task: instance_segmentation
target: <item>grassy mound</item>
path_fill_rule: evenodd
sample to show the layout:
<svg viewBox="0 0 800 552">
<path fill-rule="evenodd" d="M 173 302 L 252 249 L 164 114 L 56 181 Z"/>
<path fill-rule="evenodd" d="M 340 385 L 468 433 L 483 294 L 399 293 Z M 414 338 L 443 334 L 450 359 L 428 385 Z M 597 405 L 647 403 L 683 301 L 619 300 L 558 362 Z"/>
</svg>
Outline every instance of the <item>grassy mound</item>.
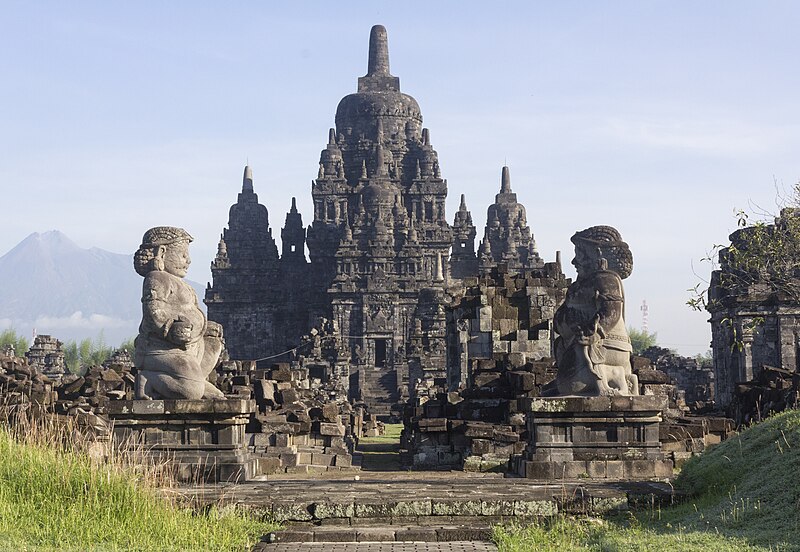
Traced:
<svg viewBox="0 0 800 552">
<path fill-rule="evenodd" d="M 0 549 L 33 550 L 154 550 L 248 550 L 271 526 L 248 519 L 242 515 L 215 511 L 200 514 L 171 503 L 157 495 L 153 486 L 129 468 L 93 462 L 87 454 L 66 450 L 61 446 L 22 442 L 27 439 L 12 436 L 6 429 L 0 428 Z"/>
<path fill-rule="evenodd" d="M 800 411 L 794 410 L 779 414 L 742 432 L 687 463 L 675 483 L 677 488 L 690 492 L 693 496 L 689 501 L 672 507 L 605 519 L 578 519 L 560 518 L 547 522 L 524 527 L 497 527 L 494 535 L 501 551 L 546 550 L 556 551 L 581 550 L 650 550 L 657 551 L 678 550 L 717 551 L 742 550 L 787 551 L 800 550 Z"/>
<path fill-rule="evenodd" d="M 696 498 L 691 504 L 680 507 L 676 520 L 690 527 L 702 528 L 744 538 L 754 544 L 777 547 L 786 550 L 800 550 L 800 409 L 781 413 L 753 426 L 689 462 L 676 480 L 676 487 L 690 492 Z"/>
</svg>

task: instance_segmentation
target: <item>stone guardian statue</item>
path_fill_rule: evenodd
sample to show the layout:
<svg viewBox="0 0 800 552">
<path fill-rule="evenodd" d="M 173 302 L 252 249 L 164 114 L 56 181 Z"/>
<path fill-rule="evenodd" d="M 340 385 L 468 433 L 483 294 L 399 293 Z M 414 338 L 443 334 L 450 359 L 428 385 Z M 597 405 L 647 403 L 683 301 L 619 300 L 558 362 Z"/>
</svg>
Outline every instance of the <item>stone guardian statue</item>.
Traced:
<svg viewBox="0 0 800 552">
<path fill-rule="evenodd" d="M 208 321 L 199 307 L 197 297 L 192 287 L 183 280 L 190 263 L 188 248 L 193 238 L 182 228 L 162 226 L 149 229 L 143 236 L 142 243 L 134 256 L 134 268 L 144 279 L 142 297 L 142 319 L 135 343 L 134 364 L 138 370 L 136 389 L 136 399 L 225 399 L 224 394 L 206 379 L 215 367 L 223 348 L 222 327 L 217 323 Z"/>
<path fill-rule="evenodd" d="M 568 289 L 564 304 L 555 312 L 554 327 L 559 336 L 555 342 L 555 352 L 558 369 L 556 382 L 559 395 L 605 396 L 614 395 L 638 395 L 638 379 L 632 372 L 630 358 L 632 347 L 625 325 L 624 314 L 625 299 L 622 281 L 632 273 L 633 259 L 629 248 L 617 230 L 608 226 L 595 226 L 576 233 L 571 239 L 575 246 L 575 257 L 572 262 L 577 272 L 577 279 Z"/>
</svg>

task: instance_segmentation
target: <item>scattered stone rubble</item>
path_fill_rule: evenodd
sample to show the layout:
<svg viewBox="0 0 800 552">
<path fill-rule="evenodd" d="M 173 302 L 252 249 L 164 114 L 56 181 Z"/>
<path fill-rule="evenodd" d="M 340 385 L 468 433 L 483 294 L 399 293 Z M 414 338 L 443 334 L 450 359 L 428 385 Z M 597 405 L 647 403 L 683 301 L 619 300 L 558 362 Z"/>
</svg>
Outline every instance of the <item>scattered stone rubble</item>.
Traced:
<svg viewBox="0 0 800 552">
<path fill-rule="evenodd" d="M 446 381 L 431 374 L 418 382 L 413 400 L 406 409 L 404 419 L 405 427 L 401 443 L 406 461 L 415 468 L 443 468 L 476 471 L 502 470 L 510 457 L 524 450 L 527 437 L 524 414 L 518 408 L 518 399 L 539 396 L 542 385 L 554 379 L 550 322 L 557 307 L 562 301 L 569 282 L 564 276 L 558 260 L 520 274 L 509 274 L 505 265 L 495 267 L 481 277 L 465 279 L 461 297 L 453 301 L 447 311 L 448 367 Z"/>
<path fill-rule="evenodd" d="M 404 461 L 415 468 L 432 469 L 463 469 L 469 471 L 502 471 L 511 455 L 524 451 L 526 438 L 525 417 L 518 409 L 518 399 L 537 395 L 542 383 L 555 377 L 550 358 L 525 363 L 523 354 L 506 354 L 498 361 L 485 359 L 477 361 L 477 367 L 472 376 L 473 385 L 460 391 L 445 392 L 433 387 L 424 392 L 419 389 L 413 405 L 406 408 L 404 420 L 405 427 L 401 439 Z"/>
<path fill-rule="evenodd" d="M 294 472 L 353 469 L 353 451 L 358 439 L 364 435 L 379 435 L 384 427 L 360 407 L 351 406 L 339 380 L 328 378 L 319 365 L 303 366 L 298 362 L 276 364 L 267 369 L 258 369 L 253 362 L 222 362 L 218 372 L 218 383 L 228 396 L 255 399 L 259 410 L 247 427 L 250 450 L 258 459 L 259 473 Z M 126 351 L 116 351 L 103 365 L 88 368 L 84 375 L 61 374 L 53 381 L 25 358 L 0 355 L 0 396 L 5 405 L 35 405 L 50 413 L 80 417 L 93 426 L 103 427 L 110 400 L 134 400 L 135 372 L 130 354 Z M 44 346 L 34 347 L 33 359 L 41 359 Z M 50 344 L 52 340 L 46 339 L 43 344 Z"/>
<path fill-rule="evenodd" d="M 713 415 L 701 415 L 687 405 L 685 398 L 685 391 L 660 367 L 665 364 L 669 366 L 691 365 L 688 361 L 696 361 L 670 354 L 666 356 L 657 355 L 659 366 L 654 366 L 650 358 L 633 356 L 633 369 L 639 380 L 641 395 L 661 396 L 666 398 L 665 407 L 662 411 L 662 421 L 659 427 L 659 439 L 663 451 L 676 467 L 680 467 L 692 455 L 702 452 L 709 445 L 716 444 L 729 437 L 735 429 L 733 420 L 719 414 Z"/>
<path fill-rule="evenodd" d="M 800 373 L 763 364 L 757 372 L 757 376 L 752 380 L 740 383 L 736 386 L 733 399 L 729 409 L 729 413 L 739 426 L 762 420 L 772 414 L 800 405 Z"/>
<path fill-rule="evenodd" d="M 0 355 L 0 402 L 4 408 L 13 408 L 18 410 L 31 409 L 34 414 L 54 414 L 74 417 L 79 424 L 103 433 L 107 425 L 104 420 L 109 401 L 133 397 L 133 377 L 130 372 L 122 372 L 97 366 L 89 368 L 84 376 L 79 376 L 69 373 L 54 381 L 29 364 L 25 358 Z"/>
<path fill-rule="evenodd" d="M 226 394 L 255 399 L 258 411 L 247 427 L 250 451 L 259 458 L 259 473 L 266 474 L 282 472 L 301 473 L 347 469 L 353 469 L 353 451 L 358 439 L 364 434 L 365 428 L 377 429 L 362 408 L 354 408 L 340 392 L 335 383 L 327 383 L 318 375 L 311 375 L 309 369 L 296 363 L 277 363 L 268 368 L 259 368 L 252 362 L 228 361 L 222 364 L 218 385 Z"/>
<path fill-rule="evenodd" d="M 43 406 L 52 406 L 57 399 L 57 395 L 54 391 L 53 383 L 49 378 L 30 366 L 25 358 L 0 354 L 0 392 L 3 406 L 12 406 L 34 402 Z"/>
</svg>

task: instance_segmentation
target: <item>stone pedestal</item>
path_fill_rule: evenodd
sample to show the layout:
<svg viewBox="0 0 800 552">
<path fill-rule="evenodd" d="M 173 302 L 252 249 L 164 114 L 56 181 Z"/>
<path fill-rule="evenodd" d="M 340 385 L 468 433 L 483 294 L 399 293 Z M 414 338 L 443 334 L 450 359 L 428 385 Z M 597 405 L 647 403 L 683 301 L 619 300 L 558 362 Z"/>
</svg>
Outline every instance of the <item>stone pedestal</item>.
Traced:
<svg viewBox="0 0 800 552">
<path fill-rule="evenodd" d="M 177 478 L 184 482 L 202 482 L 245 481 L 254 475 L 254 461 L 249 456 L 245 434 L 245 426 L 255 409 L 254 401 L 238 399 L 220 400 L 152 400 L 110 401 L 107 414 L 113 423 L 113 438 L 116 444 L 131 453 L 146 455 L 159 462 L 166 461 L 173 465 Z"/>
<path fill-rule="evenodd" d="M 590 479 L 627 480 L 665 478 L 672 475 L 672 461 L 664 459 L 659 440 L 659 426 L 666 397 L 652 396 L 581 397 L 556 397 L 519 399 L 519 409 L 527 414 L 526 424 L 530 439 L 524 454 L 512 459 L 512 471 L 522 477 L 541 480 Z"/>
</svg>

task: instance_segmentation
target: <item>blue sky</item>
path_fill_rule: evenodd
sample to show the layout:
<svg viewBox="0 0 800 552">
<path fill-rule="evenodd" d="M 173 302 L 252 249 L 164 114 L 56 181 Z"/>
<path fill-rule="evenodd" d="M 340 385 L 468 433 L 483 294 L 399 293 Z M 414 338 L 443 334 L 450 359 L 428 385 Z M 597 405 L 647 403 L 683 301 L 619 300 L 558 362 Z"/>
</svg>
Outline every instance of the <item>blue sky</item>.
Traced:
<svg viewBox="0 0 800 552">
<path fill-rule="evenodd" d="M 649 325 L 662 343 L 688 354 L 707 350 L 710 333 L 705 315 L 686 308 L 687 292 L 710 268 L 700 261 L 713 244 L 723 242 L 735 225 L 734 210 L 753 203 L 775 212 L 776 188 L 788 188 L 800 179 L 800 116 L 797 103 L 800 5 L 792 2 L 234 2 L 4 2 L 0 24 L 0 187 L 4 206 L 0 232 L 0 255 L 32 232 L 59 229 L 81 245 L 132 253 L 146 228 L 160 224 L 182 225 L 195 236 L 190 279 L 207 282 L 217 239 L 241 184 L 242 167 L 249 158 L 260 200 L 267 205 L 276 237 L 294 194 L 306 224 L 310 223 L 310 185 L 340 98 L 355 90 L 357 77 L 365 74 L 370 26 L 379 22 L 388 28 L 392 73 L 400 77 L 401 89 L 418 99 L 449 186 L 448 216 L 451 220 L 463 192 L 477 225 L 484 225 L 486 208 L 498 191 L 501 166 L 506 163 L 543 257 L 550 261 L 560 249 L 566 265 L 572 255 L 569 236 L 595 223 L 617 226 L 635 254 L 634 274 L 626 281 L 629 325 L 641 326 L 639 306 L 644 298 L 650 306 Z"/>
</svg>

